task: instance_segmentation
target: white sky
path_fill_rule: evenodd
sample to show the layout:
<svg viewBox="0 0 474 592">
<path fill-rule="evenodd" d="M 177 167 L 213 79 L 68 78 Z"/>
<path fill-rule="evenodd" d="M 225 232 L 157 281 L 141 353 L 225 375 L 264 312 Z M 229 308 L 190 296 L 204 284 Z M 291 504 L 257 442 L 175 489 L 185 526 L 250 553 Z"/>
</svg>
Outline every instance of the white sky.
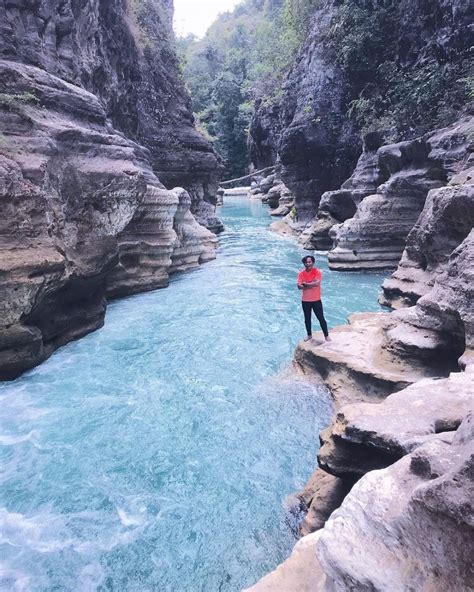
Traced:
<svg viewBox="0 0 474 592">
<path fill-rule="evenodd" d="M 200 37 L 204 35 L 208 28 L 215 20 L 219 14 L 233 9 L 241 0 L 174 0 L 174 29 L 177 36 L 184 36 L 189 33 L 193 33 Z"/>
</svg>

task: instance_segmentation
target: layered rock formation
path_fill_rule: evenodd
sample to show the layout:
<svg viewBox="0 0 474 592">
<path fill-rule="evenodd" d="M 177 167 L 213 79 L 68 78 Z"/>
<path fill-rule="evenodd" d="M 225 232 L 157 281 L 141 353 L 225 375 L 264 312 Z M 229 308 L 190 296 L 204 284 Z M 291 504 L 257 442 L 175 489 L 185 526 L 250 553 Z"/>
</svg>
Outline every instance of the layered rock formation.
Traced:
<svg viewBox="0 0 474 592">
<path fill-rule="evenodd" d="M 288 217 L 274 228 L 285 232 L 284 221 L 292 227 L 286 231 L 297 233 L 307 230 L 302 238 L 306 248 L 326 249 L 332 247 L 328 233 L 332 225 L 345 221 L 331 216 L 330 207 L 323 206 L 322 197 L 325 192 L 337 190 L 353 169 L 360 154 L 360 133 L 366 130 L 386 129 L 392 141 L 405 141 L 421 135 L 436 125 L 440 127 L 454 121 L 461 107 L 469 102 L 466 92 L 462 103 L 454 88 L 464 76 L 453 74 L 464 70 L 472 43 L 472 8 L 468 0 L 458 0 L 449 3 L 439 0 L 426 4 L 406 0 L 396 3 L 377 3 L 325 0 L 316 4 L 306 38 L 284 84 L 279 102 L 258 101 L 251 131 L 251 155 L 253 163 L 281 163 L 281 180 L 294 195 L 299 220 L 304 223 L 295 228 Z M 397 213 L 407 220 L 404 231 L 395 229 L 393 245 L 380 245 L 380 265 L 395 266 L 405 244 L 397 234 L 407 235 L 423 206 L 424 198 L 415 187 L 419 201 L 413 196 L 412 208 L 418 212 L 408 220 L 404 207 Z M 375 201 L 363 212 L 368 217 L 384 205 Z M 410 194 L 411 189 L 406 185 L 388 188 L 393 193 Z M 347 254 L 364 248 L 364 244 L 350 248 L 352 238 L 348 237 Z M 401 89 L 393 96 L 385 97 L 385 90 L 393 91 L 393 87 Z M 413 155 L 413 168 L 418 167 L 420 155 Z M 427 101 L 427 108 L 416 113 L 423 101 Z M 386 81 L 395 76 L 392 86 Z M 452 77 L 452 83 L 441 82 Z M 391 117 L 383 117 L 387 109 Z M 358 232 L 354 227 L 354 242 Z M 369 192 L 374 195 L 376 186 Z"/>
<path fill-rule="evenodd" d="M 332 269 L 344 270 L 386 268 L 395 267 L 403 252 L 407 238 L 423 209 L 429 192 L 438 190 L 452 180 L 454 184 L 470 184 L 469 176 L 461 173 L 469 164 L 473 146 L 472 135 L 474 128 L 474 118 L 468 117 L 450 127 L 418 139 L 381 147 L 377 153 L 378 167 L 386 181 L 381 184 L 375 193 L 364 198 L 358 206 L 354 216 L 342 224 L 334 226 L 330 233 L 335 246 L 328 254 L 328 263 Z M 453 230 L 455 236 L 465 236 L 472 214 L 468 218 L 459 231 Z M 446 245 L 444 261 L 449 254 L 451 243 Z M 470 195 L 471 189 L 465 188 L 465 192 Z M 418 239 L 413 237 L 412 244 Z M 469 204 L 464 208 L 469 209 Z"/>
<path fill-rule="evenodd" d="M 466 237 L 474 225 L 474 171 L 472 167 L 453 177 L 447 186 L 429 192 L 423 211 L 408 237 L 406 246 L 397 269 L 390 278 L 384 281 L 381 302 L 394 308 L 413 305 L 432 288 L 436 277 L 445 271 L 450 254 Z"/>
<path fill-rule="evenodd" d="M 0 238 L 1 301 L 0 328 L 0 378 L 10 378 L 45 359 L 55 348 L 100 326 L 105 314 L 105 294 L 116 296 L 167 285 L 169 273 L 212 257 L 209 246 L 214 239 L 185 213 L 191 199 L 166 190 L 157 176 L 156 169 L 167 170 L 173 183 L 179 179 L 176 161 L 188 171 L 193 170 L 202 195 L 217 177 L 218 163 L 209 146 L 194 132 L 186 96 L 179 82 L 172 80 L 177 67 L 169 43 L 170 3 L 148 2 L 150 23 L 155 36 L 151 37 L 139 14 L 122 1 L 77 3 L 52 0 L 37 4 L 10 3 L 1 7 L 0 70 L 2 89 L 0 100 L 2 194 Z M 165 135 L 173 128 L 182 140 L 179 147 Z M 136 143 L 137 139 L 153 151 Z"/>
<path fill-rule="evenodd" d="M 445 139 L 437 149 L 430 147 L 430 157 L 453 175 L 449 184 L 430 191 L 423 213 L 411 233 L 400 268 L 386 284 L 385 297 L 397 298 L 400 309 L 390 313 L 368 313 L 351 316 L 348 325 L 331 330 L 332 342 L 314 340 L 300 343 L 295 353 L 295 362 L 301 369 L 331 389 L 337 412 L 330 426 L 320 434 L 321 446 L 318 457 L 318 468 L 300 495 L 303 510 L 309 510 L 299 529 L 304 536 L 288 560 L 251 589 L 284 592 L 300 588 L 329 592 L 335 590 L 442 590 L 448 587 L 461 590 L 472 589 L 473 511 L 472 501 L 474 492 L 472 414 L 474 410 L 474 246 L 472 184 L 465 130 L 461 124 L 454 133 L 444 130 L 430 137 Z M 415 166 L 412 179 L 419 175 Z"/>
<path fill-rule="evenodd" d="M 365 135 L 363 141 L 363 151 L 351 176 L 341 186 L 339 190 L 325 192 L 321 198 L 317 215 L 312 222 L 304 231 L 301 238 L 304 247 L 308 249 L 329 250 L 333 245 L 333 240 L 330 234 L 332 227 L 353 217 L 362 199 L 375 192 L 378 186 L 386 179 L 379 163 L 377 151 L 383 143 L 383 133 L 373 132 Z"/>
<path fill-rule="evenodd" d="M 343 406 L 338 412 L 332 425 L 320 435 L 322 444 L 318 457 L 319 465 L 324 471 L 342 479 L 358 479 L 371 470 L 384 468 L 395 462 L 429 440 L 444 439 L 447 432 L 452 434 L 459 426 L 474 404 L 474 374 L 470 373 L 454 373 L 444 379 L 423 379 L 389 396 L 379 404 L 357 403 Z"/>
<path fill-rule="evenodd" d="M 472 519 L 474 490 L 472 475 L 473 465 L 473 414 L 467 415 L 458 430 L 449 432 L 443 437 L 429 440 L 414 451 L 386 469 L 369 472 L 355 485 L 338 510 L 334 512 L 323 529 L 306 536 L 297 543 L 290 558 L 274 571 L 248 590 L 254 592 L 291 592 L 298 590 L 325 592 L 352 590 L 386 590 L 392 592 L 454 590 L 472 591 L 473 572 L 471 559 L 474 551 Z"/>
<path fill-rule="evenodd" d="M 471 559 L 474 551 L 472 518 L 474 486 L 472 477 L 473 463 L 473 428 L 471 415 L 466 418 L 456 432 L 449 432 L 442 438 L 433 438 L 385 470 L 370 472 L 358 482 L 339 509 L 332 516 L 321 533 L 316 550 L 318 559 L 327 579 L 323 590 L 345 589 L 402 591 L 410 589 L 424 591 L 449 589 L 466 591 L 472 589 L 473 576 Z"/>
<path fill-rule="evenodd" d="M 268 203 L 274 205 L 270 212 L 271 215 L 281 217 L 288 215 L 294 206 L 294 196 L 288 188 L 281 181 L 272 186 L 269 192 Z"/>
</svg>

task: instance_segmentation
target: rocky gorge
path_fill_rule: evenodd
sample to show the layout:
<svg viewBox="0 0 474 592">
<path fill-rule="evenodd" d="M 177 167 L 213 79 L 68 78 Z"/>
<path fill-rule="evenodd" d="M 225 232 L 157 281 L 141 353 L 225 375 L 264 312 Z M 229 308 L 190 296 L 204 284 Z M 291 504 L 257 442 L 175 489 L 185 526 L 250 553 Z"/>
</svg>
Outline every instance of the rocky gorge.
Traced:
<svg viewBox="0 0 474 592">
<path fill-rule="evenodd" d="M 0 9 L 2 26 L 0 39 L 1 123 L 1 251 L 0 378 L 12 378 L 45 359 L 59 346 L 102 326 L 107 297 L 117 297 L 167 285 L 170 273 L 191 267 L 214 257 L 215 235 L 223 226 L 214 213 L 220 163 L 208 142 L 194 129 L 189 99 L 180 78 L 172 41 L 172 2 L 58 2 L 54 0 L 37 3 L 4 3 Z M 185 190 L 169 191 L 179 185 Z"/>
<path fill-rule="evenodd" d="M 320 433 L 321 447 L 318 456 L 318 468 L 303 491 L 298 495 L 305 517 L 299 529 L 303 537 L 287 561 L 249 590 L 289 592 L 293 590 L 385 590 L 389 591 L 454 589 L 465 591 L 472 590 L 473 519 L 474 401 L 473 330 L 474 310 L 474 272 L 473 188 L 472 168 L 450 186 L 432 190 L 399 263 L 410 261 L 409 272 L 385 281 L 382 299 L 396 297 L 397 310 L 390 313 L 368 313 L 351 316 L 347 325 L 331 331 L 332 342 L 302 341 L 295 352 L 294 363 L 306 374 L 330 388 L 337 410 L 331 425 Z M 440 227 L 446 240 L 444 255 L 437 256 Z M 453 215 L 454 203 L 459 203 L 458 215 Z M 428 271 L 427 261 L 438 261 Z M 458 240 L 448 241 L 459 230 Z"/>
<path fill-rule="evenodd" d="M 357 136 L 360 119 L 341 116 L 358 81 L 331 52 L 330 43 L 340 8 L 336 2 L 319 3 L 303 49 L 288 76 L 276 123 L 257 105 L 253 138 L 256 165 L 273 138 L 277 175 L 272 184 L 284 183 L 293 195 L 297 216 L 288 214 L 272 226 L 275 231 L 296 237 L 305 249 L 327 251 L 329 269 L 344 271 L 388 269 L 379 300 L 393 312 L 357 314 L 331 332 L 332 342 L 302 341 L 295 351 L 294 364 L 302 373 L 330 389 L 336 409 L 332 423 L 321 434 L 317 470 L 297 497 L 304 516 L 300 525 L 301 538 L 288 560 L 248 590 L 272 592 L 354 590 L 404 591 L 409 590 L 472 590 L 473 519 L 474 403 L 473 334 L 474 312 L 474 120 L 470 103 L 438 122 L 445 124 L 395 133 L 384 117 Z M 408 65 L 416 71 L 418 59 L 438 61 L 439 73 L 462 55 L 465 40 L 471 37 L 469 20 L 473 13 L 467 2 L 432 3 L 429 9 L 432 20 L 424 19 L 422 3 L 400 3 L 395 7 L 405 11 L 398 19 L 406 29 L 394 31 L 399 37 L 398 53 L 391 56 L 402 69 Z M 271 201 L 265 180 L 259 181 L 256 196 Z M 373 88 L 380 83 L 374 73 L 364 72 Z"/>
<path fill-rule="evenodd" d="M 277 592 L 362 590 L 391 592 L 473 590 L 474 443 L 474 121 L 472 107 L 453 91 L 450 104 L 438 100 L 450 83 L 457 87 L 472 35 L 472 8 L 468 2 L 354 2 L 324 0 L 315 4 L 308 31 L 279 95 L 255 102 L 249 149 L 254 171 L 249 198 L 269 204 L 273 230 L 297 238 L 304 249 L 326 251 L 330 271 L 347 273 L 348 298 L 358 300 L 358 272 L 386 271 L 378 301 L 388 310 L 351 314 L 346 324 L 331 330 L 332 342 L 302 341 L 293 355 L 294 387 L 309 423 L 315 403 L 325 408 L 321 393 L 330 392 L 336 413 L 321 433 L 317 467 L 304 489 L 295 495 L 301 538 L 288 560 L 248 590 Z M 210 144 L 196 129 L 172 41 L 171 0 L 42 0 L 38 2 L 5 2 L 0 9 L 0 380 L 11 380 L 45 360 L 59 347 L 102 326 L 108 300 L 168 286 L 172 273 L 193 269 L 215 257 L 216 234 L 224 228 L 215 211 L 222 163 Z M 77 349 L 70 372 L 105 350 L 100 384 L 87 382 L 90 400 L 66 381 L 74 407 L 83 398 L 89 406 L 76 421 L 99 421 L 117 414 L 116 433 L 127 445 L 136 438 L 135 425 L 150 420 L 129 465 L 143 469 L 132 480 L 114 456 L 120 448 L 110 433 L 95 448 L 112 457 L 108 470 L 81 480 L 114 518 L 127 545 L 146 523 L 150 537 L 145 558 L 130 545 L 123 554 L 135 553 L 147 570 L 137 585 L 168 569 L 182 549 L 158 558 L 154 548 L 161 519 L 168 535 L 185 515 L 183 541 L 188 579 L 202 567 L 190 549 L 203 533 L 191 523 L 199 521 L 202 494 L 212 509 L 228 472 L 215 476 L 225 449 L 232 449 L 232 506 L 250 523 L 242 557 L 252 556 L 269 531 L 267 522 L 254 532 L 248 501 L 276 475 L 288 477 L 289 454 L 279 441 L 293 403 L 283 387 L 283 414 L 277 397 L 253 393 L 239 373 L 244 340 L 252 344 L 248 373 L 261 382 L 274 358 L 259 359 L 256 352 L 282 348 L 279 323 L 269 323 L 270 339 L 259 345 L 260 325 L 251 316 L 267 304 L 252 304 L 252 290 L 288 298 L 272 278 L 261 277 L 261 261 L 253 251 L 264 251 L 264 259 L 281 255 L 276 238 L 268 252 L 247 218 L 236 224 L 248 253 L 235 250 L 235 236 L 228 236 L 228 269 L 194 284 L 196 311 L 184 325 L 167 310 L 159 319 L 157 299 L 140 301 L 149 316 L 146 344 L 135 333 L 134 319 L 141 318 L 131 304 L 127 309 L 131 319 L 112 344 L 96 343 L 93 353 Z M 269 437 L 280 473 L 260 461 L 260 431 L 249 410 L 269 406 L 269 417 L 283 424 Z M 214 326 L 226 326 L 220 282 L 230 295 L 249 288 L 232 326 L 249 330 L 241 341 L 214 334 Z M 54 543 L 73 563 L 95 535 L 88 532 L 78 543 Z M 6 444 L 27 444 L 42 452 L 41 429 L 5 439 Z M 80 563 L 81 582 L 103 582 L 100 565 Z M 211 573 L 216 587 L 226 586 L 238 570 L 234 564 Z M 431 94 L 407 105 L 391 89 L 410 95 L 410 81 Z M 169 309 L 187 310 L 187 288 L 166 300 Z M 127 474 L 120 498 L 107 488 L 110 474 Z M 143 479 L 148 497 L 130 500 L 129 482 Z M 227 382 L 198 374 L 204 358 L 208 374 L 230 372 Z M 194 451 L 210 440 L 216 445 L 211 459 Z M 213 333 L 210 351 L 204 351 L 200 333 Z M 355 48 L 344 45 L 348 28 L 354 28 Z M 24 510 L 24 533 L 37 524 Z M 21 402 L 31 382 L 25 381 L 15 392 Z M 154 408 L 149 392 L 170 405 Z M 162 377 L 180 376 L 174 391 Z M 52 379 L 43 389 L 63 395 Z M 109 573 L 127 564 L 119 554 Z M 251 467 L 242 450 L 252 441 Z M 45 549 L 27 536 L 28 545 L 42 554 Z M 374 311 L 375 301 L 351 308 Z M 242 427 L 234 418 L 248 414 L 250 422 Z M 207 550 L 219 557 L 219 545 L 212 541 Z M 225 429 L 207 413 L 216 409 Z M 248 488 L 239 471 L 255 479 Z M 194 410 L 189 418 L 176 401 Z M 208 311 L 208 297 L 215 298 L 214 310 Z M 361 27 L 366 17 L 370 35 Z M 222 522 L 211 513 L 207 521 Z"/>
</svg>

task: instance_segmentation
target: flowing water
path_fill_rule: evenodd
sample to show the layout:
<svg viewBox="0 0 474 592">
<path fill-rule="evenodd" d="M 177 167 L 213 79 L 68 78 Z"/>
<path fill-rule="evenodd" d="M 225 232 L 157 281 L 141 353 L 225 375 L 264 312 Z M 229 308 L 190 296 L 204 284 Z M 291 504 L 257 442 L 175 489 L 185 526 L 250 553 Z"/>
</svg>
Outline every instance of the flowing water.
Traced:
<svg viewBox="0 0 474 592">
<path fill-rule="evenodd" d="M 0 443 L 2 482 L 0 505 L 0 589 L 29 591 L 204 592 L 235 591 L 249 585 L 281 562 L 294 546 L 294 519 L 287 496 L 303 486 L 315 466 L 319 430 L 328 423 L 332 408 L 326 391 L 293 374 L 289 365 L 297 341 L 305 335 L 295 280 L 302 253 L 295 243 L 268 232 L 268 210 L 258 202 L 228 198 L 220 213 L 226 224 L 217 260 L 189 273 L 174 277 L 169 288 L 114 302 L 108 307 L 105 328 L 57 351 L 51 359 L 14 382 L 0 384 Z M 329 326 L 343 323 L 350 312 L 378 309 L 376 298 L 381 275 L 330 273 L 322 256 L 317 264 L 324 269 L 323 298 Z"/>
</svg>

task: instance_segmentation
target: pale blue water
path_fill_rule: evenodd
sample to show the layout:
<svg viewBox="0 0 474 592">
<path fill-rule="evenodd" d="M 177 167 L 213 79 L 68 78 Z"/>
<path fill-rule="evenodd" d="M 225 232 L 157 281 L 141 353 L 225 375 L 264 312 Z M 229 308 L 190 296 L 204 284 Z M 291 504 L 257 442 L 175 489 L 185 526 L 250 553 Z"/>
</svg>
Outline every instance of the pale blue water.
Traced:
<svg viewBox="0 0 474 592">
<path fill-rule="evenodd" d="M 319 430 L 328 423 L 332 409 L 326 391 L 292 374 L 287 367 L 298 341 L 305 333 L 295 281 L 302 253 L 296 245 L 267 231 L 269 218 L 265 205 L 229 198 L 221 212 L 226 224 L 217 260 L 197 270 L 174 278 L 169 288 L 111 303 L 103 329 L 61 349 L 47 362 L 12 383 L 0 384 L 2 487 L 0 503 L 0 589 L 32 591 L 113 591 L 228 592 L 250 585 L 284 559 L 294 544 L 287 496 L 301 487 L 314 469 Z M 329 326 L 343 323 L 350 312 L 377 309 L 376 297 L 382 276 L 324 272 L 323 297 Z M 328 269 L 322 257 L 319 266 Z"/>
</svg>

